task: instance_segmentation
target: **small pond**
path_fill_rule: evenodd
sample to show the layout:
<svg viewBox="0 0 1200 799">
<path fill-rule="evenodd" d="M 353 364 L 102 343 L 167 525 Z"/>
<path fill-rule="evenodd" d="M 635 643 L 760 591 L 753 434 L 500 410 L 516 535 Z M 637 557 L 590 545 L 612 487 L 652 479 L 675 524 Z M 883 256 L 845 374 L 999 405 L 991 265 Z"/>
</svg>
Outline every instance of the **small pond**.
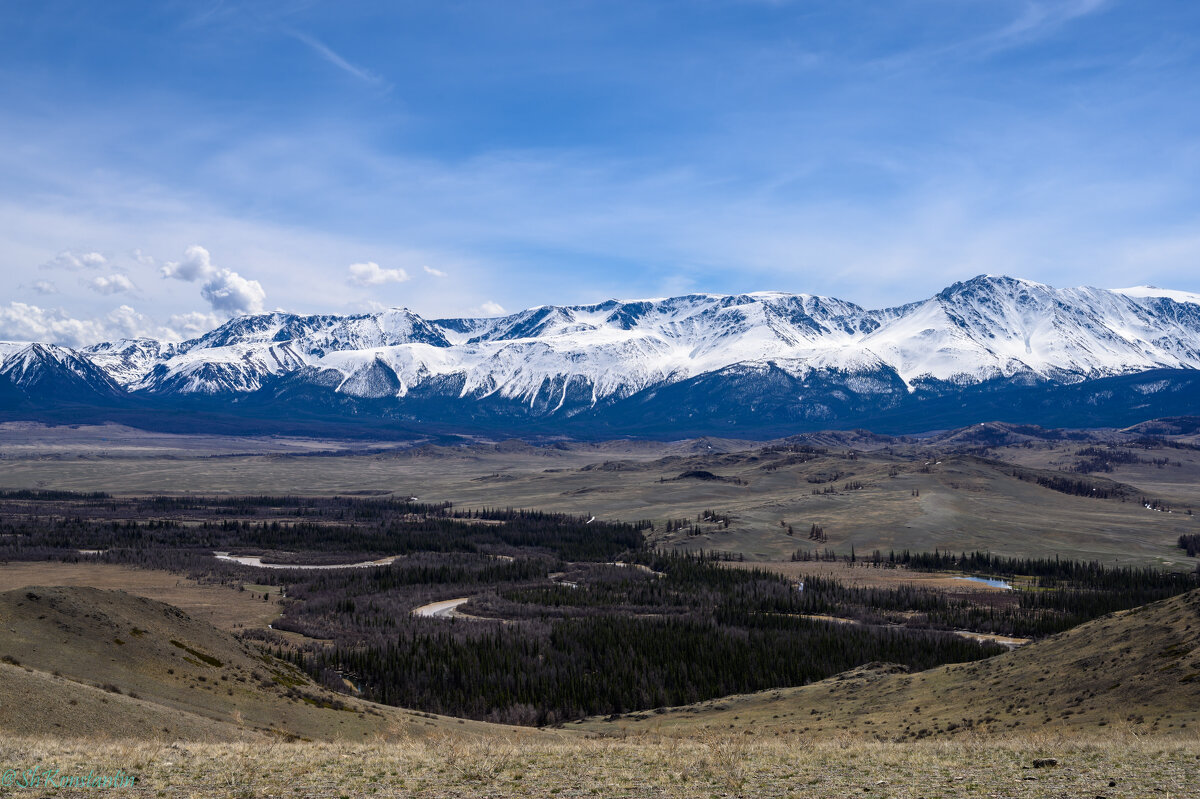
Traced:
<svg viewBox="0 0 1200 799">
<path fill-rule="evenodd" d="M 1005 590 L 1011 590 L 1013 586 L 1008 582 L 1000 579 L 988 578 L 970 576 L 968 577 L 956 577 L 955 579 L 978 583 Z"/>
</svg>

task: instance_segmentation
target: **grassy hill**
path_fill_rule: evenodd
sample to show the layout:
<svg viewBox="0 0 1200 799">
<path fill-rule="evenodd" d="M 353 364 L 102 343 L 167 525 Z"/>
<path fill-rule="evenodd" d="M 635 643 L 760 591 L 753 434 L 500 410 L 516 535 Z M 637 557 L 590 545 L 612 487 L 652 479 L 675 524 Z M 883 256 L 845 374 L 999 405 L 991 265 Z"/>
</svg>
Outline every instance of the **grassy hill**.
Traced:
<svg viewBox="0 0 1200 799">
<path fill-rule="evenodd" d="M 118 591 L 81 587 L 32 587 L 0 593 L 0 729 L 9 734 L 122 737 L 207 740 L 238 740 L 265 734 L 284 738 L 357 740 L 444 731 L 475 733 L 495 729 L 490 725 L 434 717 L 368 703 L 323 689 L 290 665 L 261 654 L 257 648 L 170 605 Z"/>
<path fill-rule="evenodd" d="M 1066 733 L 1095 735 L 1115 728 L 1140 734 L 1195 736 L 1200 725 L 1200 590 L 1106 617 L 982 662 L 945 666 L 910 675 L 898 667 L 878 663 L 807 686 L 720 699 L 691 706 L 588 721 L 575 726 L 598 732 L 652 730 L 684 735 L 703 728 L 773 730 L 821 737 L 849 733 L 890 741 L 970 734 Z"/>
<path fill-rule="evenodd" d="M 987 661 L 906 675 L 877 665 L 809 686 L 569 726 L 590 735 L 555 734 L 418 715 L 331 695 L 230 635 L 159 602 L 112 591 L 67 587 L 23 589 L 0 594 L 0 655 L 20 663 L 0 663 L 0 760 L 20 775 L 32 767 L 60 774 L 135 774 L 138 793 L 177 797 L 241 797 L 258 795 L 493 797 L 551 796 L 676 797 L 711 796 L 900 797 L 1191 796 L 1200 791 L 1200 591 L 1106 618 Z M 61 790 L 43 785 L 22 795 L 61 795 Z M 348 709 L 320 707 L 341 699 Z"/>
</svg>

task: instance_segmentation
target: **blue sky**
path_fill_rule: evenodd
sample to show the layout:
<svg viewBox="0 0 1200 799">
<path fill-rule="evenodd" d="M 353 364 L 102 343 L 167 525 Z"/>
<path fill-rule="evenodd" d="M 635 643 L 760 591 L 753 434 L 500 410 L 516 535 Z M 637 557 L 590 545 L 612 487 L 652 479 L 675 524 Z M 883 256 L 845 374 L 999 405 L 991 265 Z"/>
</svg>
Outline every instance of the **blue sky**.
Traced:
<svg viewBox="0 0 1200 799">
<path fill-rule="evenodd" d="M 426 316 L 486 314 L 536 305 L 687 293 L 775 290 L 829 294 L 874 308 L 911 301 L 979 273 L 1004 273 L 1058 285 L 1124 286 L 1147 283 L 1198 292 L 1200 282 L 1200 3 L 1147 0 L 784 0 L 413 2 L 70 2 L 5 0 L 0 18 L 0 337 L 80 343 L 121 335 L 193 335 L 238 312 L 276 309 L 342 313 L 403 304 Z"/>
</svg>

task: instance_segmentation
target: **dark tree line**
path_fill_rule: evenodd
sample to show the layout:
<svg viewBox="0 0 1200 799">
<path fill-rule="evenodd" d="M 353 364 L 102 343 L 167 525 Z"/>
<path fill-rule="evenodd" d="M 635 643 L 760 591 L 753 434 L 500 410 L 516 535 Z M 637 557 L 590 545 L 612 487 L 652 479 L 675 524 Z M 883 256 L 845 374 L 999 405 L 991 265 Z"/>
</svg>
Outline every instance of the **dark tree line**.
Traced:
<svg viewBox="0 0 1200 799">
<path fill-rule="evenodd" d="M 1127 449 L 1119 448 L 1103 448 L 1095 446 L 1088 446 L 1075 451 L 1075 456 L 1083 459 L 1073 467 L 1072 471 L 1081 473 L 1098 472 L 1113 472 L 1116 465 L 1128 465 L 1150 462 L 1141 458 Z M 1161 459 L 1165 465 L 1167 459 Z"/>
<path fill-rule="evenodd" d="M 36 510 L 25 505 L 0 507 L 0 559 L 25 559 L 72 555 L 76 549 L 98 549 L 112 552 L 167 549 L 299 551 L 353 555 L 404 555 L 420 552 L 509 552 L 534 550 L 567 560 L 610 560 L 643 547 L 647 521 L 634 524 L 593 521 L 562 514 L 510 509 L 486 509 L 453 517 L 445 505 L 424 505 L 390 500 L 270 498 L 246 497 L 199 501 L 193 498 L 103 499 L 104 507 L 40 503 Z M 270 501 L 272 510 L 286 509 L 289 518 L 266 520 L 221 517 L 227 512 L 242 516 Z M 98 512 L 123 513 L 123 518 L 103 518 Z M 186 519 L 174 517 L 167 512 L 187 511 Z"/>
<path fill-rule="evenodd" d="M 915 553 L 905 550 L 899 553 L 891 552 L 886 559 L 888 563 L 907 566 L 914 569 L 930 571 L 952 571 L 1008 577 L 1031 576 L 1040 578 L 1038 584 L 1043 587 L 1054 587 L 1062 583 L 1107 590 L 1130 590 L 1145 586 L 1170 586 L 1185 590 L 1196 587 L 1194 577 L 1183 573 L 1163 571 L 1152 567 L 1111 567 L 1096 561 L 1081 561 L 1059 558 L 1020 558 L 999 556 L 985 551 L 954 553 L 947 551 Z"/>
<path fill-rule="evenodd" d="M 1043 487 L 1065 494 L 1103 499 L 1124 496 L 1124 492 L 1118 486 L 1099 484 L 1089 480 L 1056 475 L 1036 474 L 1014 469 L 1011 475 L 1025 481 L 1031 481 Z"/>
<path fill-rule="evenodd" d="M 595 713 L 614 713 L 816 680 L 875 659 L 904 663 L 916 668 L 986 656 L 997 651 L 960 637 L 898 627 L 838 625 L 804 619 L 801 612 L 830 610 L 831 602 L 807 597 L 779 575 L 725 568 L 711 555 L 681 556 L 642 551 L 629 566 L 497 559 L 470 555 L 419 555 L 381 570 L 294 573 L 288 591 L 291 604 L 277 628 L 335 641 L 331 648 L 315 645 L 290 654 L 316 677 L 335 685 L 334 674 L 344 674 L 373 699 L 429 711 L 519 723 L 546 724 Z M 462 609 L 473 615 L 498 616 L 506 623 L 415 618 L 407 612 L 420 602 L 457 596 L 475 597 Z M 551 567 L 572 585 L 550 583 L 546 575 Z"/>
<path fill-rule="evenodd" d="M 42 502 L 49 501 L 84 500 L 106 500 L 111 499 L 111 495 L 105 492 L 75 492 L 56 490 L 42 490 L 21 489 L 17 490 L 0 490 L 0 500 L 17 500 Z"/>
<path fill-rule="evenodd" d="M 205 516 L 314 516 L 322 518 L 345 520 L 359 519 L 368 520 L 400 514 L 418 514 L 425 515 L 449 513 L 452 506 L 448 503 L 421 503 L 414 500 L 389 497 L 326 497 L 258 495 L 215 496 L 193 495 L 167 495 L 115 498 L 104 492 L 80 493 L 76 492 L 19 490 L 0 492 L 0 513 L 7 515 L 18 513 L 30 503 L 41 513 L 52 515 L 77 515 L 92 518 L 110 513 L 137 519 L 150 514 L 160 515 L 199 514 Z"/>
<path fill-rule="evenodd" d="M 465 717 L 523 724 L 552 724 L 589 715 L 615 713 L 689 703 L 719 696 L 816 681 L 872 660 L 906 664 L 914 669 L 983 658 L 1002 650 L 956 636 L 815 622 L 797 618 L 765 617 L 733 623 L 697 615 L 667 618 L 642 618 L 608 615 L 552 622 L 545 635 L 532 635 L 517 625 L 496 626 L 473 638 L 447 630 L 409 630 L 383 646 L 312 648 L 292 656 L 305 668 L 318 675 L 331 668 L 349 677 L 370 698 L 390 704 Z"/>
</svg>

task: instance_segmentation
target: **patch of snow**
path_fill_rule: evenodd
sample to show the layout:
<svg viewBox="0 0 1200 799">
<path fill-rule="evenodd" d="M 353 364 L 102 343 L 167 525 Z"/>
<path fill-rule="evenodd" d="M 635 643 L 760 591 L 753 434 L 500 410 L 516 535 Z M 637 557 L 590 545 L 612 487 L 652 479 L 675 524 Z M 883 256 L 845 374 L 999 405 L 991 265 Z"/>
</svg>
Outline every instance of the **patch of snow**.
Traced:
<svg viewBox="0 0 1200 799">
<path fill-rule="evenodd" d="M 1133 287 L 1111 289 L 1112 292 L 1134 298 L 1166 298 L 1181 303 L 1190 303 L 1200 305 L 1200 294 L 1190 292 L 1160 288 L 1153 286 L 1137 286 Z"/>
</svg>

